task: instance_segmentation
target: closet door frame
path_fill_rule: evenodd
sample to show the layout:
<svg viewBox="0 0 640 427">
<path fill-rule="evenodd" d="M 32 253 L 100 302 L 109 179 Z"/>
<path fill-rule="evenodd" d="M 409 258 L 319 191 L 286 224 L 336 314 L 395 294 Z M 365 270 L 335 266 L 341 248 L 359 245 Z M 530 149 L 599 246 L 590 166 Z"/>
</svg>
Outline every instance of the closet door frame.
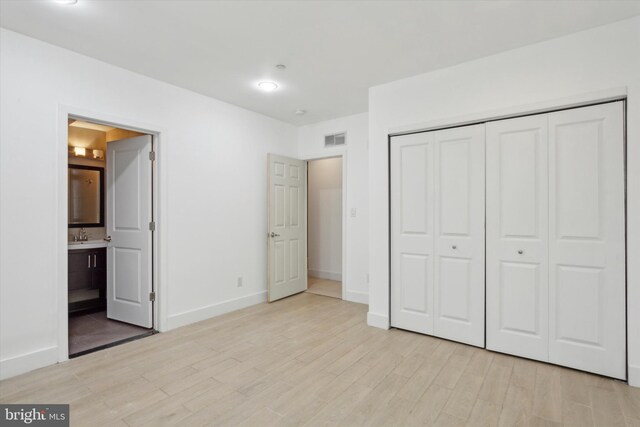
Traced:
<svg viewBox="0 0 640 427">
<path fill-rule="evenodd" d="M 477 114 L 462 117 L 455 121 L 437 120 L 430 122 L 423 123 L 419 126 L 403 126 L 389 129 L 387 141 L 389 188 L 389 226 L 388 230 L 389 272 L 388 280 L 389 316 L 388 322 L 385 327 L 394 327 L 391 308 L 393 275 L 392 256 L 392 200 L 393 194 L 391 174 L 391 161 L 392 141 L 395 137 L 421 133 L 432 132 L 447 129 L 478 124 L 485 124 L 493 121 L 510 119 L 552 113 L 561 111 L 614 103 L 621 103 L 623 110 L 623 147 L 624 169 L 624 196 L 626 201 L 627 191 L 627 93 L 619 90 L 611 90 L 600 93 L 602 96 L 596 99 L 589 95 L 568 98 L 566 103 L 561 106 L 553 102 L 547 102 L 505 110 L 502 114 L 490 115 Z M 628 237 L 627 217 L 628 213 L 628 208 L 625 201 L 624 212 L 625 268 L 624 275 L 625 297 L 624 312 L 625 326 L 624 333 L 626 342 L 628 342 L 628 333 L 629 301 L 627 296 L 628 280 L 626 259 L 628 255 L 627 241 Z M 625 366 L 627 374 L 629 370 L 629 345 L 625 347 Z M 368 320 L 368 324 L 375 325 L 379 323 Z"/>
</svg>

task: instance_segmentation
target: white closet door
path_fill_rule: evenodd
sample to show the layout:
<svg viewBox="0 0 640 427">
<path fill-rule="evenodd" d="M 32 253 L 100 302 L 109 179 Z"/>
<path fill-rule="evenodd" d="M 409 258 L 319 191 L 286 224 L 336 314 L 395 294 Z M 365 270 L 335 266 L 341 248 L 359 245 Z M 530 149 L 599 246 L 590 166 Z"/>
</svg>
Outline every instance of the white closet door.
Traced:
<svg viewBox="0 0 640 427">
<path fill-rule="evenodd" d="M 548 201 L 547 114 L 491 122 L 487 123 L 487 153 L 486 157 L 487 173 L 487 262 L 486 266 L 487 294 L 486 310 L 487 348 L 493 350 L 540 360 L 548 361 Z"/>
<path fill-rule="evenodd" d="M 397 327 L 427 334 L 433 334 L 433 254 L 434 204 L 433 196 L 434 152 L 433 133 L 421 133 L 392 138 L 391 147 L 391 269 L 392 273 L 391 298 L 391 325 Z"/>
<path fill-rule="evenodd" d="M 484 346 L 484 329 L 485 285 L 484 281 L 485 249 L 485 125 L 481 124 L 456 128 L 435 132 L 435 207 L 434 324 L 434 335 L 448 339 L 478 346 Z"/>
<path fill-rule="evenodd" d="M 550 361 L 556 363 L 617 378 L 625 378 L 625 264 L 623 110 L 622 103 L 612 103 L 549 114 L 550 244 L 550 308 Z"/>
</svg>

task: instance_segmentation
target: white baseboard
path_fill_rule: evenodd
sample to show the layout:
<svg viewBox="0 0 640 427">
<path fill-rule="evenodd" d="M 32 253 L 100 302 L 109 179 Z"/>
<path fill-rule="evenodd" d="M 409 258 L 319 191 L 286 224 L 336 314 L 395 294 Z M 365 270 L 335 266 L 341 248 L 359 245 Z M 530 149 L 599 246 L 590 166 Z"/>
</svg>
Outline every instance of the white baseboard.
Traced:
<svg viewBox="0 0 640 427">
<path fill-rule="evenodd" d="M 54 346 L 32 352 L 9 358 L 0 361 L 0 380 L 2 380 L 24 373 L 47 366 L 55 364 L 58 362 L 58 347 Z"/>
<path fill-rule="evenodd" d="M 369 312 L 367 314 L 367 325 L 383 329 L 389 329 L 389 320 L 388 316 Z"/>
<path fill-rule="evenodd" d="M 368 305 L 368 303 L 369 297 L 367 292 L 357 291 L 351 291 L 347 290 L 346 292 L 345 299 L 347 301 Z"/>
<path fill-rule="evenodd" d="M 628 384 L 631 386 L 640 388 L 640 365 L 629 365 L 628 368 Z"/>
<path fill-rule="evenodd" d="M 338 281 L 342 281 L 342 274 L 340 273 L 336 273 L 327 271 L 319 270 L 315 270 L 309 269 L 308 271 L 308 275 L 313 277 L 322 279 Z"/>
<path fill-rule="evenodd" d="M 169 316 L 167 320 L 167 326 L 166 330 L 170 330 L 217 316 L 267 301 L 267 290 L 234 299 L 188 311 Z"/>
</svg>

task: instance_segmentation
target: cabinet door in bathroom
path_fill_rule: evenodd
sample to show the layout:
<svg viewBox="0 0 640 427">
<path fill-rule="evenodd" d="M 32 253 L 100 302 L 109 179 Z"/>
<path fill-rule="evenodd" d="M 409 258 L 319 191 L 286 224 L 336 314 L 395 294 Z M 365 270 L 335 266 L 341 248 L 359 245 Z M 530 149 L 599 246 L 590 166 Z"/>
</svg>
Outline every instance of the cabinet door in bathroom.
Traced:
<svg viewBox="0 0 640 427">
<path fill-rule="evenodd" d="M 101 297 L 104 297 L 103 293 L 106 287 L 106 248 L 101 248 L 93 251 L 91 255 L 92 266 L 91 273 L 91 288 L 97 289 L 101 289 Z"/>
<path fill-rule="evenodd" d="M 91 265 L 92 261 L 90 252 L 86 250 L 77 250 L 73 251 L 69 251 L 68 260 L 68 287 L 69 291 L 88 288 L 92 280 L 92 276 Z"/>
</svg>

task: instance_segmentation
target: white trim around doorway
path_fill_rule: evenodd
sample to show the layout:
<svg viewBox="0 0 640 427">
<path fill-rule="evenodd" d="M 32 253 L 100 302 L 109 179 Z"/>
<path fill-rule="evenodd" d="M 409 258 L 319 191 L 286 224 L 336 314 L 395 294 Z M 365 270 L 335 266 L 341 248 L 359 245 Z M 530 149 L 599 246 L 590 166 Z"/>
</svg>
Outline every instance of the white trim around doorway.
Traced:
<svg viewBox="0 0 640 427">
<path fill-rule="evenodd" d="M 355 294 L 347 291 L 349 279 L 347 273 L 347 237 L 348 233 L 347 224 L 348 217 L 347 194 L 347 153 L 346 149 L 334 149 L 329 152 L 318 154 L 313 154 L 300 157 L 300 159 L 308 162 L 318 160 L 334 158 L 341 158 L 342 162 L 342 250 L 342 270 L 341 289 L 342 295 L 341 299 L 354 302 L 363 303 L 367 303 L 366 295 L 364 295 L 365 299 L 361 298 L 359 294 Z"/>
<path fill-rule="evenodd" d="M 167 235 L 167 226 L 163 214 L 167 211 L 166 206 L 167 198 L 160 185 L 163 176 L 158 172 L 164 169 L 163 153 L 164 147 L 163 135 L 167 134 L 164 127 L 103 113 L 66 105 L 58 105 L 56 157 L 56 196 L 58 204 L 56 223 L 56 247 L 57 265 L 55 283 L 57 290 L 56 306 L 58 318 L 57 325 L 57 363 L 69 360 L 68 343 L 68 215 L 67 207 L 68 189 L 67 185 L 68 151 L 68 118 L 71 117 L 92 122 L 145 133 L 153 136 L 154 148 L 156 155 L 153 178 L 153 205 L 154 219 L 157 225 L 153 241 L 153 267 L 152 271 L 154 288 L 156 295 L 153 317 L 154 329 L 161 332 L 167 330 L 166 272 L 166 252 L 162 250 L 163 237 Z"/>
</svg>

